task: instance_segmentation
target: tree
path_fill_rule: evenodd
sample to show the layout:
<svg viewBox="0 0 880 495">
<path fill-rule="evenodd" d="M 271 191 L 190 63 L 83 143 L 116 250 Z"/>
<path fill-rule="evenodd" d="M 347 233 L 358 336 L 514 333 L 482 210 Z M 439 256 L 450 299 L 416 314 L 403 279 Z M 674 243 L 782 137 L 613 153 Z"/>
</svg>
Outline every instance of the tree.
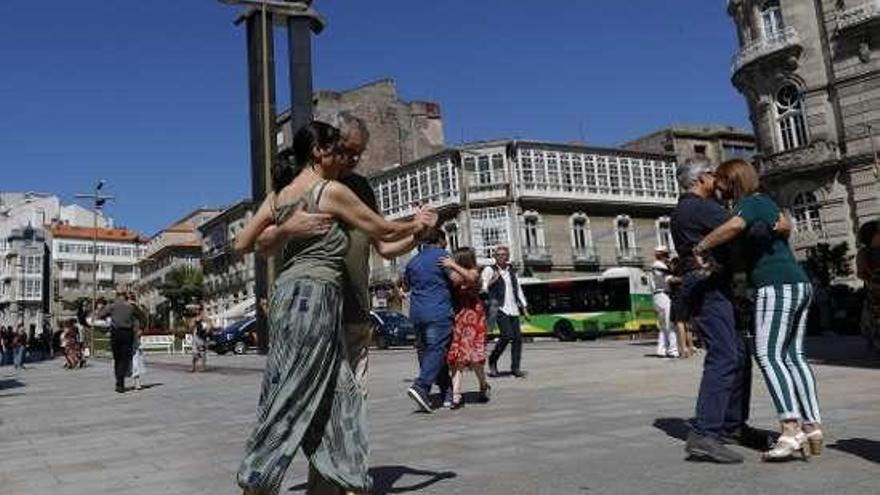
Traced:
<svg viewBox="0 0 880 495">
<path fill-rule="evenodd" d="M 203 273 L 198 269 L 188 266 L 183 266 L 171 270 L 165 278 L 164 282 L 160 287 L 160 293 L 167 301 L 171 313 L 179 317 L 183 317 L 187 305 L 194 302 L 201 300 L 203 293 Z"/>
<path fill-rule="evenodd" d="M 806 260 L 802 263 L 804 267 L 816 283 L 822 287 L 829 287 L 834 279 L 840 277 L 847 277 L 853 274 L 852 265 L 852 256 L 848 255 L 848 244 L 844 242 L 834 246 L 824 243 L 820 243 L 815 246 L 809 248 Z"/>
</svg>

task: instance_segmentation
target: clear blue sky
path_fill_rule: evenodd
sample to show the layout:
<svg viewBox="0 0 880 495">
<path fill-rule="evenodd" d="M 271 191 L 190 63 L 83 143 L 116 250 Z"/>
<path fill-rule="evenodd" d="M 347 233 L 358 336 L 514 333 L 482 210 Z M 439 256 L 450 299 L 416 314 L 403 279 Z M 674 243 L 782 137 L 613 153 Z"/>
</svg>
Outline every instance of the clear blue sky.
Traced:
<svg viewBox="0 0 880 495">
<path fill-rule="evenodd" d="M 317 0 L 315 4 L 330 21 L 327 30 L 315 40 L 315 88 L 346 89 L 382 77 L 394 77 L 404 99 L 436 100 L 442 104 L 447 142 L 512 137 L 567 141 L 582 138 L 591 144 L 612 146 L 671 123 L 728 123 L 748 128 L 746 105 L 729 82 L 729 62 L 735 47 L 733 27 L 722 0 L 544 0 L 447 0 L 435 2 L 404 0 Z M 228 205 L 250 192 L 244 33 L 232 25 L 238 9 L 207 0 L 4 1 L 0 2 L 0 142 L 0 190 L 36 190 L 56 193 L 69 201 L 76 192 L 87 191 L 97 176 L 108 179 L 108 191 L 120 197 L 107 211 L 121 223 L 150 235 L 199 205 Z M 286 86 L 278 86 L 281 107 L 287 100 Z"/>
</svg>

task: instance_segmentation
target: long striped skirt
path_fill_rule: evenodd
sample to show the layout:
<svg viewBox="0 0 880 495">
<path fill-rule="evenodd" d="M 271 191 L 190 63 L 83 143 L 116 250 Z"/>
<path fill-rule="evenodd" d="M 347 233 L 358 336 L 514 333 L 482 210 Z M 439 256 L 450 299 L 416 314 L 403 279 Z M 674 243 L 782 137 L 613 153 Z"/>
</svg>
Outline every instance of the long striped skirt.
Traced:
<svg viewBox="0 0 880 495">
<path fill-rule="evenodd" d="M 281 276 L 271 297 L 269 318 L 270 348 L 258 408 L 257 424 L 247 443 L 246 454 L 237 476 L 239 485 L 250 493 L 272 495 L 278 493 L 286 471 L 297 450 L 301 448 L 312 466 L 325 479 L 345 490 L 368 493 L 372 484 L 367 469 L 367 445 L 364 397 L 347 361 L 341 311 L 342 301 L 340 289 L 336 285 L 316 280 Z"/>
<path fill-rule="evenodd" d="M 804 355 L 804 342 L 808 310 L 812 296 L 812 286 L 808 283 L 798 283 L 759 287 L 756 304 L 755 353 L 780 420 L 800 420 L 813 423 L 821 422 L 814 375 Z"/>
</svg>

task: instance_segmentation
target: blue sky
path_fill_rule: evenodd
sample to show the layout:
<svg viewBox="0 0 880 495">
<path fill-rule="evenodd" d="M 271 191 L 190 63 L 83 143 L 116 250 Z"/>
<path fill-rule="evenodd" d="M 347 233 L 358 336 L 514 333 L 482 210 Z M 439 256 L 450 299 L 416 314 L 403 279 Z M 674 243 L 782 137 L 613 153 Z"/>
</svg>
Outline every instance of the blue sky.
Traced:
<svg viewBox="0 0 880 495">
<path fill-rule="evenodd" d="M 582 139 L 594 145 L 612 146 L 672 123 L 725 123 L 749 128 L 746 105 L 730 83 L 730 60 L 735 48 L 735 34 L 722 0 L 478 0 L 411 1 L 318 0 L 314 3 L 329 20 L 328 28 L 315 41 L 315 87 L 322 89 L 347 89 L 383 77 L 393 77 L 403 98 L 440 101 L 443 109 L 447 142 L 509 137 L 566 141 Z M 40 0 L 0 2 L 0 157 L 0 190 L 35 190 L 53 192 L 69 201 L 100 177 L 108 179 L 107 190 L 119 198 L 107 211 L 120 223 L 151 235 L 198 205 L 227 205 L 250 193 L 244 33 L 232 25 L 237 10 L 212 0 L 126 0 L 100 1 Z M 280 105 L 287 103 L 286 84 L 278 87 Z"/>
</svg>

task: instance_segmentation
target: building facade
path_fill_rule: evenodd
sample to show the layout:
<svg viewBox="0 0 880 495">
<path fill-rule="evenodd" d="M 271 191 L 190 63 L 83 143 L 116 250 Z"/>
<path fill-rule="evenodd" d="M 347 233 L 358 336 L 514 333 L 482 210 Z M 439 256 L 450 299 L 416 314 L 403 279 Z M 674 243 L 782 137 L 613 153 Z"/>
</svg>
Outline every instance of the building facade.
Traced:
<svg viewBox="0 0 880 495">
<path fill-rule="evenodd" d="M 113 229 L 71 226 L 66 224 L 59 224 L 51 227 L 53 298 L 53 312 L 56 321 L 76 316 L 75 305 L 81 298 L 92 299 L 97 281 L 97 296 L 110 300 L 114 295 L 116 289 L 133 289 L 140 279 L 139 261 L 143 258 L 147 239 L 135 232 L 127 229 Z"/>
<path fill-rule="evenodd" d="M 51 281 L 50 256 L 47 232 L 41 228 L 29 226 L 13 229 L 5 239 L 0 240 L 0 317 L 0 325 L 17 327 L 21 323 L 30 337 L 41 334 L 45 323 L 50 319 Z"/>
<path fill-rule="evenodd" d="M 796 229 L 792 237 L 793 245 L 801 257 L 809 247 L 821 242 L 833 244 L 848 242 L 852 254 L 856 245 L 855 234 L 860 223 L 876 218 L 880 212 L 880 167 L 877 156 L 880 127 L 880 0 L 728 0 L 728 11 L 736 27 L 740 47 L 732 63 L 732 82 L 745 98 L 757 138 L 760 170 L 766 186 L 796 219 Z"/>
<path fill-rule="evenodd" d="M 392 79 L 383 79 L 346 91 L 319 91 L 315 93 L 315 119 L 331 123 L 335 122 L 335 115 L 344 111 L 359 117 L 365 122 L 370 133 L 370 142 L 359 163 L 359 172 L 367 175 L 377 173 L 389 167 L 400 165 L 441 151 L 444 146 L 443 124 L 440 105 L 434 102 L 420 101 L 404 101 L 398 95 L 395 83 Z M 291 129 L 289 111 L 279 117 L 279 130 L 277 136 L 277 145 L 279 150 L 290 147 L 294 130 Z"/>
<path fill-rule="evenodd" d="M 216 326 L 225 326 L 235 320 L 253 314 L 255 309 L 255 261 L 253 252 L 243 256 L 235 253 L 232 247 L 235 238 L 253 216 L 254 208 L 252 202 L 244 200 L 233 205 L 199 227 L 202 240 L 202 264 L 205 294 L 204 301 L 206 312 Z"/>
<path fill-rule="evenodd" d="M 189 267 L 201 271 L 202 242 L 198 227 L 216 216 L 222 210 L 209 208 L 202 208 L 194 211 L 152 237 L 146 244 L 144 250 L 144 258 L 139 262 L 140 278 L 137 285 L 139 301 L 150 314 L 159 314 L 160 305 L 166 302 L 161 289 L 169 273 L 180 267 Z"/>
<path fill-rule="evenodd" d="M 425 202 L 438 208 L 449 247 L 472 246 L 483 260 L 490 257 L 498 245 L 510 246 L 512 262 L 520 266 L 526 275 L 555 278 L 598 272 L 613 266 L 645 266 L 651 261 L 654 249 L 661 245 L 673 250 L 668 215 L 677 202 L 676 163 L 673 155 L 544 142 L 508 140 L 468 144 L 459 149 L 451 149 L 377 175 L 371 179 L 383 214 L 392 220 L 412 216 L 414 204 Z M 373 257 L 373 283 L 381 284 L 397 278 L 407 257 L 390 262 Z"/>
<path fill-rule="evenodd" d="M 701 126 L 692 126 L 677 125 L 659 130 L 626 143 L 622 147 L 627 150 L 674 154 L 678 163 L 685 163 L 689 160 L 703 158 L 716 165 L 733 158 L 752 159 L 757 150 L 754 136 L 751 132 L 730 126 L 711 125 Z"/>
</svg>

